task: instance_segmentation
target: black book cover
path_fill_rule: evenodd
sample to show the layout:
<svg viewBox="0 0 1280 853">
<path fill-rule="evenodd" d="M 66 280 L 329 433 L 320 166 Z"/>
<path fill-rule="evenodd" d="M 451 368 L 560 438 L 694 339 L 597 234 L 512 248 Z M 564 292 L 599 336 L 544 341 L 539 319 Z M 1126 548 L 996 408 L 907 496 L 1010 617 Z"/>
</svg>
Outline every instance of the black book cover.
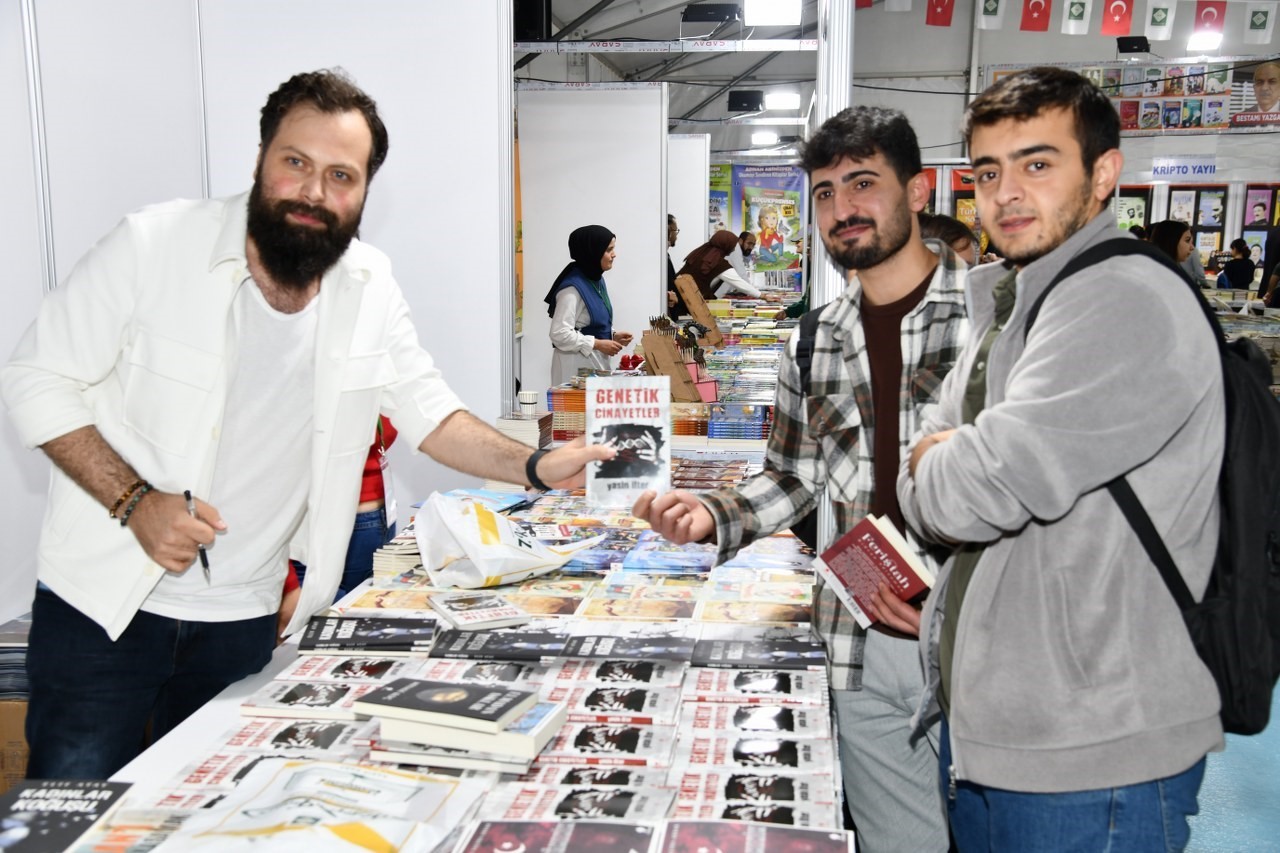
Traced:
<svg viewBox="0 0 1280 853">
<path fill-rule="evenodd" d="M 693 654 L 696 642 L 691 638 L 682 636 L 629 637 L 605 635 L 570 636 L 564 647 L 563 656 L 574 658 L 610 658 L 622 660 L 664 660 L 689 662 Z"/>
<path fill-rule="evenodd" d="M 6 851 L 20 851 L 24 853 L 60 853 L 73 845 L 114 807 L 131 785 L 121 782 L 74 780 L 21 780 L 0 798 L 0 846 Z"/>
<path fill-rule="evenodd" d="M 691 663 L 696 666 L 727 668 L 760 669 L 821 670 L 826 667 L 826 652 L 820 640 L 780 638 L 751 640 L 716 639 L 698 640 L 693 651 Z"/>
<path fill-rule="evenodd" d="M 438 630 L 429 657 L 481 660 L 530 661 L 548 660 L 561 655 L 565 647 L 566 635 L 557 631 L 542 629 L 525 629 L 517 628 L 483 631 L 451 629 Z"/>
<path fill-rule="evenodd" d="M 425 651 L 430 647 L 436 624 L 433 620 L 409 618 L 359 617 L 318 615 L 311 618 L 299 642 L 299 652 L 330 651 Z"/>
<path fill-rule="evenodd" d="M 412 679 L 397 679 L 359 698 L 353 706 L 360 712 L 480 731 L 500 731 L 513 719 L 521 715 L 537 701 L 537 692 L 499 686 L 455 683 Z"/>
</svg>

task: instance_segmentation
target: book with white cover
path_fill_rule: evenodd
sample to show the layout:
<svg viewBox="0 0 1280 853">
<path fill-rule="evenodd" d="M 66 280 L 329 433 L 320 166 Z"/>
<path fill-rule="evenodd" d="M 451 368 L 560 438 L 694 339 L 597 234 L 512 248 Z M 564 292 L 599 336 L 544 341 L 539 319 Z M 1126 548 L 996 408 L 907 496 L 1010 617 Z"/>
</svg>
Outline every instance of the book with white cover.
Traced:
<svg viewBox="0 0 1280 853">
<path fill-rule="evenodd" d="M 555 738 L 538 757 L 541 764 L 601 765 L 662 768 L 670 765 L 676 734 L 675 726 L 652 725 L 648 726 L 604 723 L 571 723 L 564 726 Z"/>
<path fill-rule="evenodd" d="M 668 788 L 641 789 L 615 786 L 591 786 L 575 785 L 553 786 L 524 783 L 503 783 L 485 797 L 484 814 L 491 819 L 618 819 L 641 821 L 659 821 L 666 817 L 674 798 L 675 790 Z"/>
<path fill-rule="evenodd" d="M 591 683 L 602 683 L 624 685 L 637 685 L 657 689 L 677 689 L 682 684 L 687 665 L 682 662 L 652 660 L 608 659 L 583 659 L 569 658 L 553 662 L 547 669 L 543 685 L 561 687 L 572 684 Z"/>
<path fill-rule="evenodd" d="M 374 656 L 355 656 L 341 657 L 329 655 L 308 655 L 300 657 L 291 663 L 275 677 L 277 681 L 325 681 L 349 683 L 385 683 L 398 678 L 418 678 L 426 668 L 428 661 L 424 658 L 401 658 Z"/>
<path fill-rule="evenodd" d="M 673 817 L 677 819 L 714 819 L 740 821 L 828 830 L 842 830 L 839 812 L 833 804 L 822 805 L 791 802 L 754 802 L 740 801 L 692 802 L 681 800 L 675 804 Z M 778 847 L 768 847 L 763 850 L 786 849 Z"/>
<path fill-rule="evenodd" d="M 516 781 L 546 785 L 618 786 L 640 788 L 664 787 L 668 784 L 666 772 L 662 770 L 651 770 L 640 768 L 596 766 L 538 765 L 523 775 Z"/>
<path fill-rule="evenodd" d="M 433 659 L 420 676 L 425 680 L 483 684 L 504 684 L 532 688 L 542 683 L 548 677 L 549 667 L 528 662 L 502 661 L 474 661 L 458 659 Z"/>
<path fill-rule="evenodd" d="M 674 766 L 721 767 L 756 769 L 766 768 L 811 773 L 831 774 L 836 764 L 831 741 L 770 737 L 758 737 L 710 734 L 704 735 L 694 734 L 688 737 L 682 737 L 675 751 Z"/>
<path fill-rule="evenodd" d="M 679 800 L 687 802 L 711 801 L 788 802 L 797 802 L 831 805 L 837 802 L 833 774 L 806 773 L 770 768 L 755 770 L 747 770 L 685 765 L 669 772 L 667 783 L 678 789 Z"/>
<path fill-rule="evenodd" d="M 499 593 L 486 590 L 463 590 L 438 593 L 429 599 L 430 606 L 453 627 L 462 630 L 475 630 L 485 628 L 495 628 L 523 624 L 530 621 L 531 616 L 526 610 Z"/>
<path fill-rule="evenodd" d="M 368 756 L 370 761 L 398 764 L 404 764 L 435 768 L 460 768 L 511 774 L 522 774 L 529 770 L 533 759 L 519 759 L 508 756 L 490 754 L 469 750 L 399 741 L 378 739 L 372 743 Z"/>
<path fill-rule="evenodd" d="M 666 376 L 612 377 L 589 377 L 586 383 L 586 435 L 589 442 L 613 447 L 617 454 L 611 459 L 588 464 L 586 491 L 588 503 L 594 507 L 631 507 L 643 491 L 652 490 L 661 494 L 669 490 L 671 457 L 670 378 Z"/>
<path fill-rule="evenodd" d="M 682 733 L 717 733 L 725 735 L 752 736 L 776 736 L 794 738 L 830 738 L 829 708 L 818 706 L 789 706 L 778 703 L 749 703 L 745 704 L 684 702 L 680 708 L 679 726 Z"/>
<path fill-rule="evenodd" d="M 676 722 L 680 701 L 679 693 L 670 690 L 650 689 L 639 686 L 598 684 L 572 687 L 543 686 L 542 696 L 549 701 L 563 702 L 567 707 L 567 720 L 571 722 L 611 722 L 641 724 L 672 724 Z"/>
<path fill-rule="evenodd" d="M 362 695 L 376 688 L 377 684 L 298 681 L 271 681 L 240 703 L 240 714 L 247 717 L 286 717 L 306 719 L 323 719 L 354 720 L 358 717 L 352 705 Z"/>
<path fill-rule="evenodd" d="M 748 669 L 722 669 L 692 668 L 687 674 L 682 690 L 685 701 L 708 702 L 751 703 L 826 706 L 829 702 L 828 682 L 825 672 L 814 671 Z"/>
<path fill-rule="evenodd" d="M 654 824 L 616 820 L 601 821 L 585 820 L 561 821 L 557 820 L 479 820 L 465 841 L 455 849 L 455 853 L 494 853 L 498 851 L 520 851 L 524 853 L 577 853 L 584 850 L 593 853 L 656 853 L 659 849 L 661 831 Z M 675 853 L 675 848 L 670 848 L 666 853 Z"/>
</svg>

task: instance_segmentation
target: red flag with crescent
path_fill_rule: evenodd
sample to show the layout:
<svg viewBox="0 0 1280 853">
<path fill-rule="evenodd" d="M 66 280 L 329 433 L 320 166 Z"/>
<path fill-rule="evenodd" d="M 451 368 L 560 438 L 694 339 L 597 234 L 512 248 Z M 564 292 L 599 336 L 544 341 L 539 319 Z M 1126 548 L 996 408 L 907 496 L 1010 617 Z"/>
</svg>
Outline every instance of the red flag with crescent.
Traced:
<svg viewBox="0 0 1280 853">
<path fill-rule="evenodd" d="M 1033 31 L 1044 32 L 1048 31 L 1051 7 L 1048 0 L 1023 0 L 1023 10 L 1020 29 L 1024 31 Z"/>
<path fill-rule="evenodd" d="M 928 0 L 925 24 L 929 26 L 950 27 L 952 22 L 952 17 L 954 9 L 954 0 Z"/>
<path fill-rule="evenodd" d="M 855 10 L 863 8 L 870 8 L 873 4 L 872 0 L 855 0 Z"/>
<path fill-rule="evenodd" d="M 1131 33 L 1132 9 L 1133 0 L 1104 0 L 1105 4 L 1100 34 L 1104 36 L 1127 36 Z"/>
<path fill-rule="evenodd" d="M 1197 0 L 1193 33 L 1208 32 L 1222 34 L 1224 30 L 1224 20 L 1226 13 L 1227 0 Z"/>
</svg>

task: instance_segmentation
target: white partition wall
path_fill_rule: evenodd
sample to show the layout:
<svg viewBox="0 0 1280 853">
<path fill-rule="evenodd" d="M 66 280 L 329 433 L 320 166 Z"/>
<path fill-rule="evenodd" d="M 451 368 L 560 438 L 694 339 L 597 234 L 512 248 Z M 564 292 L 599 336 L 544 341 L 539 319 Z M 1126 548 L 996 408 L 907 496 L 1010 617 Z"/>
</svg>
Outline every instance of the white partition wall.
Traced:
<svg viewBox="0 0 1280 853">
<path fill-rule="evenodd" d="M 423 342 L 450 383 L 477 416 L 491 423 L 512 393 L 504 384 L 510 349 L 511 250 L 501 216 L 503 200 L 511 197 L 510 37 L 510 3 L 493 2 L 454 3 L 447 0 L 382 0 L 376 4 L 343 0 L 311 0 L 307 3 L 264 3 L 257 0 L 207 0 L 200 4 L 208 117 L 210 185 L 214 196 L 238 192 L 250 186 L 257 150 L 259 112 L 268 94 L 294 73 L 341 65 L 377 101 L 391 140 L 388 159 L 371 184 L 361 237 L 389 255 Z M 431 490 L 479 483 L 397 445 L 391 457 L 400 504 L 425 498 Z"/>
<path fill-rule="evenodd" d="M 669 252 L 677 270 L 681 267 L 683 259 L 693 250 L 709 239 L 708 228 L 710 145 L 710 137 L 706 134 L 670 134 L 667 138 L 667 212 L 677 217 L 680 231 L 675 247 Z"/>
<path fill-rule="evenodd" d="M 604 225 L 617 235 L 617 261 L 606 277 L 614 312 L 614 330 L 633 332 L 638 340 L 650 317 L 665 311 L 666 245 L 665 209 L 666 93 L 663 86 L 640 87 L 519 89 L 517 95 L 520 141 L 524 276 L 524 332 L 521 342 L 521 382 L 526 389 L 546 390 L 550 382 L 551 346 L 548 337 L 549 319 L 543 299 L 559 271 L 569 262 L 567 239 L 572 229 L 589 224 Z"/>
</svg>

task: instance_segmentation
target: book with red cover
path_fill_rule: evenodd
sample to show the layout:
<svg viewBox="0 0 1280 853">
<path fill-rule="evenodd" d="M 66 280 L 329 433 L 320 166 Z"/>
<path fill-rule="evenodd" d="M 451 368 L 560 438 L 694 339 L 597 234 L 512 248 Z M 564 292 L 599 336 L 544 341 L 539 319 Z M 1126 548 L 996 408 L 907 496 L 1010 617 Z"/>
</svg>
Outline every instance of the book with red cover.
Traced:
<svg viewBox="0 0 1280 853">
<path fill-rule="evenodd" d="M 873 622 L 869 612 L 872 596 L 880 583 L 884 583 L 902 600 L 909 601 L 932 587 L 936 578 L 888 519 L 868 515 L 830 546 L 812 564 L 862 628 L 868 628 Z"/>
</svg>

